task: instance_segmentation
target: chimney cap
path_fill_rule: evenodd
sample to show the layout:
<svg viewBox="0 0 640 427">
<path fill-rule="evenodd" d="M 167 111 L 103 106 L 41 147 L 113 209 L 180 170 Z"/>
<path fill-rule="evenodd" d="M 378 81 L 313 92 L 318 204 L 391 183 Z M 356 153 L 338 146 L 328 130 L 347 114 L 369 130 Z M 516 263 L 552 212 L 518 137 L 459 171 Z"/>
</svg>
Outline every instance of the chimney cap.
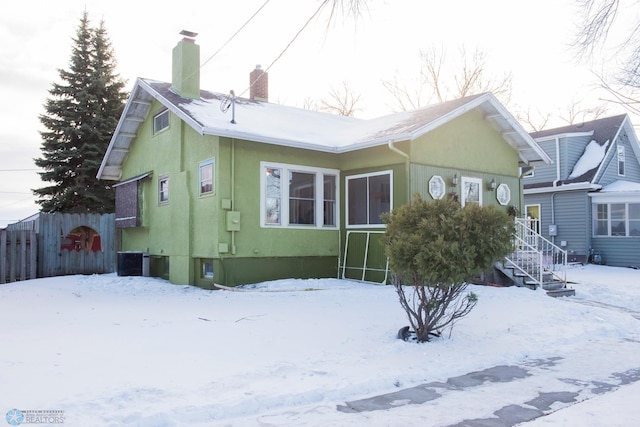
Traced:
<svg viewBox="0 0 640 427">
<path fill-rule="evenodd" d="M 186 30 L 182 30 L 179 34 L 185 36 L 185 37 L 194 38 L 198 35 L 198 33 Z"/>
</svg>

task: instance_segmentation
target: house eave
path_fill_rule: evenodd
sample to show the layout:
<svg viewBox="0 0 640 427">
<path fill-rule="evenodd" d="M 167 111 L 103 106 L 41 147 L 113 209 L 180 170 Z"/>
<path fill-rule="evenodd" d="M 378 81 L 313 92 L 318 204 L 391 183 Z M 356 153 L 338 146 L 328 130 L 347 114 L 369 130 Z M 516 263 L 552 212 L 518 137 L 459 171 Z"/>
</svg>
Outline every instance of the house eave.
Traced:
<svg viewBox="0 0 640 427">
<path fill-rule="evenodd" d="M 533 138 L 538 142 L 542 142 L 547 141 L 554 140 L 558 138 L 561 139 L 575 137 L 593 136 L 594 131 L 588 131 L 586 132 L 568 132 L 551 135 L 543 136 L 545 137 Z"/>
<path fill-rule="evenodd" d="M 535 194 L 554 193 L 558 192 L 571 191 L 580 191 L 578 190 L 595 191 L 599 190 L 603 187 L 600 185 L 587 182 L 583 182 L 579 183 L 574 183 L 555 186 L 549 186 L 525 189 L 523 191 L 523 195 Z"/>
</svg>

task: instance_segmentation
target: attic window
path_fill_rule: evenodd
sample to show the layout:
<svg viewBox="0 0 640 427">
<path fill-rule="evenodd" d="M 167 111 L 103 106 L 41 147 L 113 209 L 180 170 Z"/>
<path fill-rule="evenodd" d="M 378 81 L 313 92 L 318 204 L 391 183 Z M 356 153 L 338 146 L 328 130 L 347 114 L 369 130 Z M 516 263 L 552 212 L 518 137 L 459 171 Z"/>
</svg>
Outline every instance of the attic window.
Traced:
<svg viewBox="0 0 640 427">
<path fill-rule="evenodd" d="M 165 109 L 165 110 L 159 113 L 154 116 L 153 125 L 153 133 L 154 135 L 168 128 L 169 126 L 169 110 Z"/>
<path fill-rule="evenodd" d="M 618 170 L 618 175 L 620 176 L 624 176 L 625 174 L 625 147 L 619 145 L 617 148 Z"/>
</svg>

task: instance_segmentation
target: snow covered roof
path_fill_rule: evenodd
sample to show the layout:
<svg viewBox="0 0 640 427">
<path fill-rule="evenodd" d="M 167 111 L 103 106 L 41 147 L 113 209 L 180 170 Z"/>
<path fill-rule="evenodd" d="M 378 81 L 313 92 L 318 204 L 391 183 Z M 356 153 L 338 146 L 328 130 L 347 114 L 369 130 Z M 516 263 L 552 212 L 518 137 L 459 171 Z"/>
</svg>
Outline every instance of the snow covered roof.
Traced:
<svg viewBox="0 0 640 427">
<path fill-rule="evenodd" d="M 608 140 L 601 144 L 594 139 L 585 147 L 585 150 L 574 166 L 572 171 L 569 176 L 569 179 L 573 179 L 585 176 L 589 171 L 596 170 L 600 165 L 605 157 L 610 141 Z"/>
<path fill-rule="evenodd" d="M 591 184 L 598 184 L 599 173 L 604 163 L 605 158 L 611 153 L 610 149 L 614 144 L 621 132 L 625 129 L 636 156 L 640 159 L 640 146 L 629 118 L 626 114 L 614 116 L 566 126 L 530 133 L 537 142 L 554 138 L 568 138 L 580 136 L 591 136 L 591 141 L 586 147 L 582 155 L 577 161 L 567 179 L 555 184 L 559 185 L 576 184 L 580 183 Z M 547 183 L 531 184 L 524 186 L 528 188 L 552 186 L 552 182 Z"/>
<path fill-rule="evenodd" d="M 170 83 L 146 79 L 137 79 L 97 175 L 99 179 L 119 180 L 126 156 L 141 124 L 146 118 L 153 100 L 157 100 L 202 135 L 214 135 L 319 151 L 341 153 L 394 142 L 412 140 L 448 122 L 473 109 L 480 109 L 485 117 L 518 153 L 522 163 L 551 162 L 550 158 L 491 93 L 484 93 L 429 106 L 418 110 L 397 113 L 367 120 L 341 116 L 298 108 L 240 98 L 236 98 L 232 107 L 228 95 L 201 90 L 199 100 L 185 98 L 172 91 Z"/>
<path fill-rule="evenodd" d="M 640 202 L 640 183 L 623 180 L 616 180 L 607 185 L 602 187 L 599 191 L 589 193 L 589 196 L 593 198 L 595 203 L 620 203 L 631 202 L 636 203 Z"/>
<path fill-rule="evenodd" d="M 610 192 L 640 192 L 640 183 L 627 181 L 623 180 L 617 180 L 603 187 L 600 191 L 601 193 Z"/>
</svg>

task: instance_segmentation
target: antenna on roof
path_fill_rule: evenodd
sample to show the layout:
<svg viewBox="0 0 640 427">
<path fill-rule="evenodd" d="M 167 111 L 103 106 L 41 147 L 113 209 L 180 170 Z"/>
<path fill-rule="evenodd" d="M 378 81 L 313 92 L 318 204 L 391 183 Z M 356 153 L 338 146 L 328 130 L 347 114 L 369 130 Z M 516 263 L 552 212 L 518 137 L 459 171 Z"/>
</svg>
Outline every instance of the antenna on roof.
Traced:
<svg viewBox="0 0 640 427">
<path fill-rule="evenodd" d="M 231 123 L 234 124 L 236 123 L 235 118 L 235 94 L 234 90 L 230 90 L 230 94 L 228 95 L 221 101 L 220 106 L 220 110 L 224 113 L 226 113 L 231 106 L 232 109 L 232 116 Z"/>
</svg>

